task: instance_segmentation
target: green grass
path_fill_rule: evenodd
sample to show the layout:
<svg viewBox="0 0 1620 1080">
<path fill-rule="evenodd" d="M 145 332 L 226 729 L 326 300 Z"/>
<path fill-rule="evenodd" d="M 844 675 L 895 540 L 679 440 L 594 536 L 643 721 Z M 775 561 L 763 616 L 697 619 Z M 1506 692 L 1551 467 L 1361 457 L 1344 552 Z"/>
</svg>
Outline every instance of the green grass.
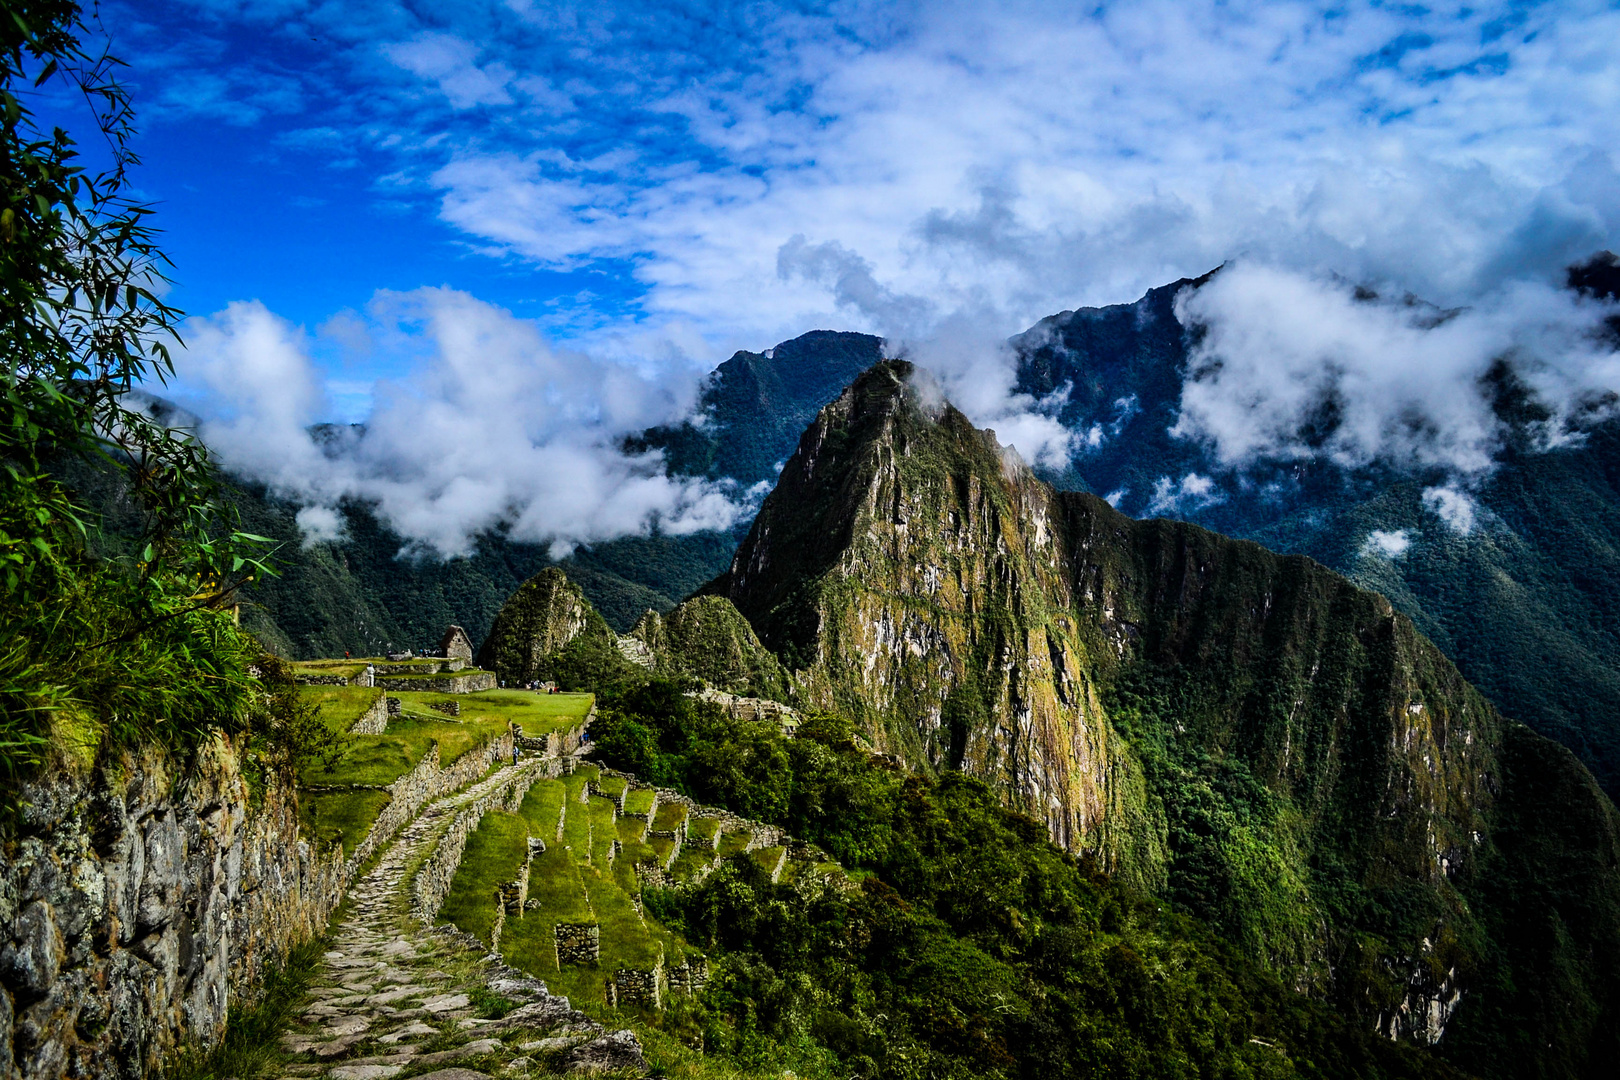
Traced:
<svg viewBox="0 0 1620 1080">
<path fill-rule="evenodd" d="M 299 796 L 299 814 L 302 831 L 306 836 L 315 837 L 320 844 L 331 844 L 341 840 L 345 856 L 350 856 L 391 800 L 389 793 L 373 790 L 346 792 L 316 793 L 302 792 Z"/>
<path fill-rule="evenodd" d="M 380 689 L 363 687 L 302 686 L 299 690 L 299 695 L 304 701 L 314 703 L 317 707 L 319 717 L 331 731 L 341 734 L 346 733 L 355 722 L 368 711 L 383 694 Z"/>
<path fill-rule="evenodd" d="M 294 675 L 315 676 L 335 676 L 350 680 L 362 674 L 367 666 L 367 660 L 336 660 L 329 659 L 288 663 Z"/>
<path fill-rule="evenodd" d="M 538 909 L 525 914 L 525 922 L 534 919 L 552 924 L 558 922 L 589 923 L 597 921 L 588 905 L 578 862 L 562 850 L 552 849 L 536 855 L 530 871 L 529 897 L 538 902 Z"/>
<path fill-rule="evenodd" d="M 455 672 L 435 671 L 426 668 L 419 672 L 384 674 L 377 675 L 376 680 L 379 685 L 391 684 L 399 681 L 425 679 L 449 679 L 481 673 L 480 669 L 472 668 L 464 668 Z"/>
<path fill-rule="evenodd" d="M 603 776 L 598 780 L 597 785 L 599 790 L 604 796 L 615 799 L 622 795 L 627 786 L 627 781 L 620 777 Z"/>
<path fill-rule="evenodd" d="M 611 801 L 597 796 L 590 799 L 589 809 L 592 831 L 590 850 L 590 860 L 593 866 L 604 871 L 609 867 L 612 856 L 612 845 L 617 836 L 615 825 L 616 808 Z"/>
<path fill-rule="evenodd" d="M 688 818 L 689 808 L 683 804 L 671 802 L 660 804 L 654 818 L 650 828 L 661 831 L 674 831 Z"/>
<path fill-rule="evenodd" d="M 477 828 L 468 838 L 462 861 L 438 915 L 489 944 L 495 916 L 494 894 L 497 886 L 514 879 L 520 871 L 525 858 L 529 833 L 527 821 L 521 816 L 493 810 L 485 813 Z"/>
<path fill-rule="evenodd" d="M 557 780 L 538 780 L 531 785 L 518 811 L 529 823 L 530 834 L 544 840 L 548 848 L 555 846 L 566 791 L 564 783 Z"/>
<path fill-rule="evenodd" d="M 689 846 L 683 846 L 669 872 L 680 881 L 688 881 L 702 869 L 710 864 L 715 857 L 714 852 Z"/>
<path fill-rule="evenodd" d="M 619 967 L 649 969 L 655 964 L 661 952 L 659 944 L 649 933 L 625 892 L 611 876 L 587 868 L 581 876 L 601 928 L 601 968 L 610 971 Z"/>
<path fill-rule="evenodd" d="M 658 864 L 662 867 L 668 866 L 675 849 L 675 841 L 665 837 L 652 837 L 648 842 L 653 851 Z"/>
<path fill-rule="evenodd" d="M 519 723 L 528 738 L 542 738 L 553 732 L 564 732 L 577 726 L 589 712 L 594 702 L 594 694 L 550 694 L 514 689 L 493 689 L 456 696 L 463 704 L 463 716 L 494 716 Z M 454 674 L 459 676 L 475 670 L 470 668 Z"/>
<path fill-rule="evenodd" d="M 687 840 L 689 844 L 695 841 L 701 846 L 712 846 L 713 840 L 719 830 L 721 821 L 717 818 L 698 817 L 689 819 L 687 823 Z"/>
<path fill-rule="evenodd" d="M 768 873 L 773 872 L 783 857 L 784 849 L 779 846 L 773 847 L 756 849 L 749 853 L 758 865 Z"/>
<path fill-rule="evenodd" d="M 729 831 L 722 834 L 719 845 L 719 854 L 723 857 L 739 854 L 745 851 L 752 838 L 751 831 L 744 830 L 740 831 Z"/>
<path fill-rule="evenodd" d="M 563 833 L 563 844 L 571 850 L 574 861 L 581 863 L 588 863 L 590 859 L 592 836 L 590 807 L 581 804 L 575 799 L 570 799 L 565 803 L 566 811 Z"/>
<path fill-rule="evenodd" d="M 645 821 L 635 818 L 621 816 L 617 822 L 617 835 L 621 842 L 628 846 L 633 843 L 639 844 L 644 841 L 647 828 Z"/>
<path fill-rule="evenodd" d="M 645 816 L 652 810 L 657 794 L 651 789 L 638 789 L 628 793 L 625 797 L 624 813 L 632 815 Z"/>
</svg>

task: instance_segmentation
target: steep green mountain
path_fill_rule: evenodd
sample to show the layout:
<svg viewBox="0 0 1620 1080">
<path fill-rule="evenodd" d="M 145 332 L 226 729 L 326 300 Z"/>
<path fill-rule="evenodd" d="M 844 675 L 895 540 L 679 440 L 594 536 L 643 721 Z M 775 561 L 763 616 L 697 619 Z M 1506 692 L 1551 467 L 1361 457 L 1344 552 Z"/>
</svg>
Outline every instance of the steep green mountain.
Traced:
<svg viewBox="0 0 1620 1080">
<path fill-rule="evenodd" d="M 628 444 L 634 450 L 661 449 L 672 472 L 686 475 L 733 479 L 746 486 L 775 479 L 776 472 L 815 413 L 861 373 L 882 358 L 882 339 L 863 334 L 814 330 L 762 353 L 740 351 L 714 371 L 701 397 L 697 421 L 650 430 Z"/>
<path fill-rule="evenodd" d="M 929 774 L 959 769 L 983 780 L 1070 850 L 1093 854 L 1116 875 L 1211 923 L 1241 949 L 1371 1028 L 1426 1044 L 1478 1075 L 1586 1076 L 1620 1046 L 1620 819 L 1584 768 L 1566 751 L 1502 716 L 1391 603 L 1300 555 L 1285 556 L 1181 522 L 1132 520 L 1090 494 L 1054 491 L 951 407 L 930 408 L 909 387 L 910 365 L 886 361 L 859 379 L 807 429 L 729 569 L 705 591 L 730 599 L 792 672 L 799 704 L 851 716 L 878 748 Z M 1540 831 L 1529 823 L 1556 802 L 1578 826 Z"/>
<path fill-rule="evenodd" d="M 1171 437 L 1187 367 L 1187 331 L 1175 317 L 1175 297 L 1201 278 L 1153 289 L 1136 303 L 1060 313 L 1013 339 L 1022 391 L 1063 402 L 1059 418 L 1078 432 L 1100 427 L 1105 437 L 1061 472 L 1040 474 L 1057 487 L 1110 495 L 1126 513 L 1147 514 L 1156 483 L 1195 472 L 1217 478 L 1224 501 L 1177 510 L 1187 520 L 1282 551 L 1304 554 L 1389 597 L 1500 708 L 1573 749 L 1612 795 L 1620 790 L 1620 595 L 1612 587 L 1620 567 L 1620 419 L 1593 424 L 1580 444 L 1540 453 L 1526 440 L 1508 440 L 1497 469 L 1476 494 L 1480 524 L 1466 537 L 1451 532 L 1422 502 L 1423 489 L 1445 478 L 1375 469 L 1347 471 L 1320 460 L 1252 474 L 1248 491 L 1218 468 L 1205 446 Z M 486 534 L 472 558 L 445 563 L 399 556 L 409 545 L 361 505 L 346 506 L 349 540 L 301 549 L 291 506 L 243 484 L 242 511 L 251 530 L 284 540 L 285 576 L 256 585 L 247 619 L 260 636 L 294 657 L 433 643 L 445 624 L 458 622 L 480 641 L 504 598 L 552 561 L 542 547 Z M 879 338 L 818 330 L 761 353 L 739 352 L 717 369 L 702 397 L 697 421 L 651 431 L 629 442 L 632 449 L 662 449 L 673 471 L 754 485 L 771 479 L 816 411 L 882 354 Z M 615 629 L 627 632 L 648 608 L 664 613 L 727 566 L 738 536 L 709 533 L 688 537 L 627 538 L 577 552 L 559 563 Z M 1497 373 L 1497 410 L 1511 425 L 1535 422 L 1538 408 L 1506 370 Z M 1613 270 L 1595 262 L 1571 282 L 1595 295 L 1614 293 Z M 1367 548 L 1371 532 L 1406 530 L 1411 545 L 1394 559 Z"/>
<path fill-rule="evenodd" d="M 745 696 L 785 700 L 788 693 L 787 675 L 775 656 L 762 645 L 750 624 L 727 599 L 711 596 L 697 596 L 677 606 L 665 616 L 649 610 L 631 631 L 631 636 L 645 644 L 656 665 L 671 674 L 695 676 L 718 690 Z"/>
</svg>

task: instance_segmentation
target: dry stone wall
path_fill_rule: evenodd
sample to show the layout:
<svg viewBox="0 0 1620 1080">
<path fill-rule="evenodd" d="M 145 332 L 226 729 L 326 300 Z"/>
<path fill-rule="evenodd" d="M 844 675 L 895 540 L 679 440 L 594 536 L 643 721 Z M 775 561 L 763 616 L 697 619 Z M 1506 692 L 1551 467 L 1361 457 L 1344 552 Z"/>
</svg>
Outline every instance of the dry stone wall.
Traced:
<svg viewBox="0 0 1620 1080">
<path fill-rule="evenodd" d="M 594 965 L 600 957 L 600 929 L 597 924 L 557 923 L 554 927 L 554 937 L 559 967 L 565 965 Z"/>
<path fill-rule="evenodd" d="M 501 809 L 515 814 L 533 781 L 540 778 L 554 778 L 560 774 L 560 761 L 536 759 L 515 774 L 509 782 L 498 787 L 460 810 L 455 814 L 438 844 L 411 882 L 413 911 L 425 922 L 431 923 L 442 906 L 461 861 L 467 839 L 490 809 Z"/>
<path fill-rule="evenodd" d="M 390 702 L 397 702 L 399 699 L 389 699 L 380 693 L 367 710 L 349 729 L 350 734 L 360 734 L 379 735 L 385 733 L 390 713 Z"/>
<path fill-rule="evenodd" d="M 606 986 L 608 1006 L 616 1007 L 622 1004 L 636 1004 L 659 1010 L 662 1006 L 661 984 L 664 978 L 664 962 L 661 956 L 652 969 L 618 968 Z"/>
<path fill-rule="evenodd" d="M 19 793 L 22 811 L 14 833 L 0 850 L 0 1077 L 39 1080 L 68 1076 L 145 1078 L 182 1041 L 212 1042 L 220 1036 L 230 1003 L 254 993 L 266 969 L 277 966 L 292 945 L 322 930 L 348 879 L 340 854 L 320 855 L 299 839 L 295 792 L 273 779 L 254 801 L 239 767 L 241 747 L 221 737 L 208 744 L 184 772 L 156 753 L 110 761 L 83 775 L 57 770 L 25 785 Z"/>
<path fill-rule="evenodd" d="M 451 693 L 473 693 L 497 688 L 497 677 L 493 672 L 474 671 L 463 673 L 450 673 L 435 675 L 389 677 L 383 682 L 387 689 L 397 692 L 401 691 Z"/>
</svg>

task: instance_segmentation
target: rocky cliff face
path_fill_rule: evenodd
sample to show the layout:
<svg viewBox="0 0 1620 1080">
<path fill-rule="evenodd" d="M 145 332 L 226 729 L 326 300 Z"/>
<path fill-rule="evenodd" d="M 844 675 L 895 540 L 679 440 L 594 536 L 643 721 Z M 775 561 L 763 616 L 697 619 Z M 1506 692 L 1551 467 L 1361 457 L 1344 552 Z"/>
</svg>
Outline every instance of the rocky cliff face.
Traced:
<svg viewBox="0 0 1620 1080">
<path fill-rule="evenodd" d="M 223 1030 L 229 1005 L 253 993 L 266 967 L 278 964 L 291 946 L 321 931 L 347 880 L 339 853 L 320 859 L 298 838 L 296 804 L 290 789 L 272 785 L 254 800 L 241 774 L 235 747 L 221 738 L 203 749 L 194 767 L 177 777 L 160 757 L 130 758 L 102 766 L 86 777 L 58 771 L 31 783 L 19 794 L 24 808 L 16 831 L 0 851 L 0 1077 L 53 1079 L 60 1076 L 145 1077 L 183 1040 L 211 1041 Z"/>
<path fill-rule="evenodd" d="M 1198 914 L 1304 988 L 1315 988 L 1389 1034 L 1434 1044 L 1468 994 L 1500 1003 L 1472 977 L 1494 952 L 1490 892 L 1537 871 L 1511 868 L 1495 841 L 1503 789 L 1535 736 L 1503 719 L 1389 603 L 1300 556 L 1283 556 L 1179 522 L 1130 520 L 1091 495 L 1054 492 L 958 412 L 915 387 L 908 364 L 889 362 L 864 374 L 807 430 L 728 571 L 708 591 L 732 600 L 792 671 L 799 701 L 857 717 L 875 744 L 920 769 L 960 768 L 993 784 L 1010 804 L 1045 822 L 1054 839 Z M 1538 919 L 1549 934 L 1571 917 L 1587 928 L 1566 955 L 1620 955 L 1615 811 L 1585 777 L 1582 810 L 1604 824 L 1586 867 Z M 1592 994 L 1581 978 L 1548 977 L 1547 992 Z M 1534 1014 L 1531 992 L 1497 989 Z M 1605 1001 L 1614 1002 L 1613 978 L 1596 976 Z M 1566 753 L 1561 768 L 1586 776 Z"/>
</svg>

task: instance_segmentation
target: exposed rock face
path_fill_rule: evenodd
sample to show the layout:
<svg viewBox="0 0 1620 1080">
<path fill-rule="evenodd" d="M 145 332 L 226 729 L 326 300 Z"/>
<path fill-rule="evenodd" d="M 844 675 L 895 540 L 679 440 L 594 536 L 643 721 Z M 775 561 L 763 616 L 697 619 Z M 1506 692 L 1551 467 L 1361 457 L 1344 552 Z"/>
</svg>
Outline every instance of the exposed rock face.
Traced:
<svg viewBox="0 0 1620 1080">
<path fill-rule="evenodd" d="M 821 413 L 807 432 L 726 575 L 709 588 L 733 601 L 798 676 L 800 696 L 809 704 L 842 712 L 863 722 L 876 748 L 926 769 L 957 766 L 994 782 L 1014 805 L 1047 822 L 1056 841 L 1076 849 L 1105 847 L 1114 738 L 1096 693 L 1094 656 L 1114 650 L 1090 620 L 1079 618 L 1057 496 L 956 411 L 946 406 L 935 421 L 921 412 L 905 384 L 910 366 L 888 363 L 873 369 Z"/>
<path fill-rule="evenodd" d="M 776 657 L 762 645 L 754 630 L 729 599 L 717 596 L 699 596 L 684 602 L 664 617 L 649 609 L 632 631 L 632 636 L 645 644 L 661 669 L 697 677 L 716 689 L 745 696 L 781 699 L 787 692 L 785 673 Z"/>
<path fill-rule="evenodd" d="M 730 598 L 792 671 L 798 702 L 858 718 L 876 747 L 920 769 L 960 768 L 991 783 L 1011 805 L 1044 822 L 1055 841 L 1188 906 L 1303 988 L 1316 987 L 1388 1033 L 1434 1044 L 1477 989 L 1462 974 L 1486 962 L 1481 907 L 1544 872 L 1508 861 L 1495 845 L 1499 796 L 1533 735 L 1501 717 L 1388 602 L 1300 556 L 1282 556 L 1178 522 L 1130 520 L 1093 495 L 1055 492 L 958 412 L 912 386 L 910 365 L 890 361 L 866 373 L 808 429 L 729 569 L 707 591 Z M 1620 834 L 1613 809 L 1587 780 L 1572 797 L 1600 827 L 1578 885 L 1559 892 L 1568 911 L 1540 915 L 1552 934 L 1570 918 L 1588 927 L 1583 949 L 1610 956 L 1620 945 L 1613 903 L 1585 900 L 1620 884 Z M 1571 758 L 1558 768 L 1585 775 Z"/>
<path fill-rule="evenodd" d="M 182 1040 L 213 1041 L 224 1027 L 228 1005 L 253 992 L 266 967 L 278 964 L 289 947 L 321 930 L 347 881 L 339 853 L 319 859 L 299 838 L 292 791 L 272 783 L 253 806 L 232 745 L 222 739 L 204 747 L 194 769 L 179 777 L 157 756 L 123 760 L 83 778 L 54 773 L 24 787 L 21 825 L 0 853 L 0 1076 L 45 1079 L 63 1076 L 144 1077 Z"/>
<path fill-rule="evenodd" d="M 507 685 L 555 678 L 558 659 L 571 651 L 577 654 L 608 652 L 617 657 L 617 636 L 562 571 L 553 567 L 546 569 L 528 581 L 503 605 L 477 655 L 480 667 L 494 671 Z"/>
</svg>

